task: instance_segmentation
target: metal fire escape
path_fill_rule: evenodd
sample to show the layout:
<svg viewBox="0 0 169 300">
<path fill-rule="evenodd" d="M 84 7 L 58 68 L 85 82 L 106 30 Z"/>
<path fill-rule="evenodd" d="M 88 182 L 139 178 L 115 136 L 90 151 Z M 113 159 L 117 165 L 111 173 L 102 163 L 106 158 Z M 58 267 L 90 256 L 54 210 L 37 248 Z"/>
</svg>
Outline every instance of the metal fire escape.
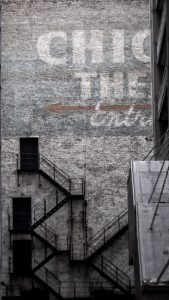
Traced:
<svg viewBox="0 0 169 300">
<path fill-rule="evenodd" d="M 81 199 L 84 204 L 83 206 L 85 211 L 85 182 L 84 179 L 72 179 L 63 171 L 48 159 L 41 154 L 39 157 L 39 168 L 38 172 L 39 176 L 39 183 L 41 186 L 41 175 L 56 187 L 56 192 L 53 192 L 38 203 L 33 208 L 33 221 L 31 227 L 32 238 L 36 238 L 45 245 L 45 257 L 40 261 L 34 258 L 34 265 L 32 269 L 32 276 L 41 283 L 51 292 L 62 299 L 63 298 L 61 290 L 64 283 L 59 281 L 44 265 L 61 251 L 67 251 L 72 262 L 75 258 L 77 250 L 73 243 L 72 236 L 59 234 L 59 236 L 55 234 L 54 230 L 45 224 L 45 221 L 67 203 L 70 203 L 72 214 L 72 201 L 75 199 Z M 112 288 L 118 288 L 124 295 L 129 295 L 133 292 L 131 282 L 129 276 L 126 274 L 101 254 L 111 241 L 115 239 L 127 229 L 128 223 L 128 210 L 126 209 L 102 229 L 96 233 L 94 237 L 85 242 L 83 253 L 80 254 L 84 261 L 92 266 L 96 270 L 112 285 Z M 20 159 L 18 155 L 17 159 L 18 185 L 20 185 L 20 176 L 23 171 L 20 168 Z M 74 285 L 74 295 L 77 288 L 77 285 Z M 62 196 L 58 196 L 58 191 L 62 192 Z M 84 224 L 86 220 L 85 212 L 84 210 Z M 51 249 L 48 255 L 47 249 Z M 94 290 L 94 285 L 92 285 L 92 290 Z M 86 224 L 83 225 L 86 229 Z M 73 217 L 71 221 L 73 222 Z"/>
</svg>

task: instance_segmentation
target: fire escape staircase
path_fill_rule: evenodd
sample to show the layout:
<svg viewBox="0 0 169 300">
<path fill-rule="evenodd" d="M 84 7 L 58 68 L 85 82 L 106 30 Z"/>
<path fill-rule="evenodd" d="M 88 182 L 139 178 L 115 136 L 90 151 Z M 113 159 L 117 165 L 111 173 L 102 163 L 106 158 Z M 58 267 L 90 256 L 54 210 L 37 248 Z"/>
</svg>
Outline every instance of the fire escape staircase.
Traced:
<svg viewBox="0 0 169 300">
<path fill-rule="evenodd" d="M 99 255 L 98 257 L 91 261 L 90 262 L 91 266 L 97 271 L 106 279 L 113 284 L 113 286 L 119 289 L 123 294 L 127 295 L 131 295 L 132 291 L 131 281 L 129 276 L 115 265 L 112 262 L 102 255 Z"/>
<path fill-rule="evenodd" d="M 46 254 L 44 260 L 43 260 L 31 271 L 35 272 L 45 264 L 57 254 L 58 254 L 58 252 L 68 251 L 69 249 L 69 237 L 68 235 L 56 235 L 54 231 L 48 226 L 43 224 L 42 224 L 37 228 L 36 232 L 35 230 L 32 230 L 32 237 L 34 237 L 44 244 L 46 250 L 48 247 L 52 252 L 47 256 Z M 46 253 L 48 251 L 45 251 L 45 252 Z M 63 238 L 64 236 L 64 240 Z"/>
<path fill-rule="evenodd" d="M 43 224 L 42 224 L 37 228 L 36 232 L 35 230 L 32 230 L 32 236 L 36 238 L 45 245 L 45 258 L 37 263 L 37 260 L 34 261 L 34 266 L 32 270 L 33 275 L 34 274 L 40 269 L 50 260 L 54 257 L 60 252 L 65 252 L 69 251 L 70 246 L 69 243 L 70 243 L 68 235 L 56 235 L 54 231 L 48 226 Z M 48 247 L 51 251 L 52 252 L 48 255 L 47 256 L 47 251 Z"/>
<path fill-rule="evenodd" d="M 85 180 L 82 178 L 72 178 L 67 174 L 59 167 L 47 158 L 42 154 L 39 154 L 38 158 L 38 169 L 32 170 L 33 171 L 28 171 L 23 168 L 22 169 L 22 165 L 21 161 L 27 165 L 29 165 L 29 159 L 31 164 L 32 162 L 32 158 L 34 155 L 34 153 L 29 153 L 30 157 L 31 158 L 27 158 L 27 154 L 22 153 L 21 156 L 17 155 L 17 160 L 16 165 L 17 163 L 18 182 L 18 186 L 20 186 L 19 177 L 20 173 L 29 173 L 33 172 L 37 173 L 37 172 L 45 178 L 59 190 L 63 192 L 66 196 L 70 197 L 73 199 L 84 199 L 85 195 Z"/>
<path fill-rule="evenodd" d="M 34 276 L 35 280 L 36 280 L 50 292 L 54 295 L 55 295 L 57 299 L 68 299 L 93 299 L 93 295 L 95 291 L 102 290 L 104 290 L 113 291 L 112 282 L 111 283 L 105 282 L 94 282 L 68 281 L 61 281 L 50 271 L 47 268 L 43 267 L 42 268 L 38 270 Z"/>
<path fill-rule="evenodd" d="M 83 258 L 96 270 L 106 279 L 111 283 L 123 293 L 127 295 L 131 294 L 132 290 L 131 283 L 129 276 L 121 270 L 110 261 L 102 255 L 100 254 L 107 245 L 114 239 L 115 239 L 127 229 L 128 223 L 128 210 L 126 209 L 116 217 L 112 222 L 105 226 L 105 228 L 97 232 L 95 236 L 87 242 L 86 252 Z M 51 230 L 45 225 L 41 224 L 37 229 L 38 233 L 33 230 L 33 235 L 35 236 L 47 246 L 50 246 L 53 252 L 37 265 L 33 270 L 33 276 L 37 278 L 39 273 L 41 275 L 41 270 L 48 261 L 58 253 L 57 246 L 57 238 L 52 230 Z M 71 238 L 67 236 L 67 246 L 65 251 L 71 251 L 72 246 L 71 243 Z"/>
<path fill-rule="evenodd" d="M 33 223 L 31 227 L 32 238 L 33 237 L 35 237 L 44 244 L 46 250 L 48 248 L 52 250 L 53 251 L 49 255 L 45 255 L 45 258 L 35 267 L 32 269 L 33 274 L 39 269 L 42 267 L 58 253 L 58 237 L 56 236 L 54 231 L 45 224 L 43 224 L 45 220 L 46 220 L 51 216 L 64 205 L 69 201 L 69 197 L 63 195 L 59 202 L 58 198 L 55 192 L 52 192 L 52 193 L 34 206 L 33 211 Z M 67 247 L 63 250 L 68 251 L 69 245 L 67 244 L 66 243 Z"/>
<path fill-rule="evenodd" d="M 112 285 L 108 283 L 102 282 L 94 282 L 68 281 L 61 281 L 50 271 L 47 268 L 43 267 L 36 272 L 38 273 L 34 275 L 34 278 L 41 284 L 58 299 L 89 299 L 93 299 L 93 294 L 95 290 L 102 289 L 107 289 L 112 291 Z"/>
<path fill-rule="evenodd" d="M 61 191 L 67 196 L 72 198 L 73 199 L 84 199 L 85 195 L 85 182 L 83 178 L 72 178 L 42 154 L 41 153 L 39 160 L 39 174 L 41 175 L 54 185 L 57 188 Z"/>
<path fill-rule="evenodd" d="M 57 299 L 63 299 L 63 297 L 61 295 L 60 286 L 60 282 L 56 276 L 46 268 L 43 266 L 37 270 L 35 271 L 37 272 L 33 272 L 33 277 L 49 291 L 56 296 Z M 36 264 L 39 265 L 38 261 L 36 261 Z"/>
<path fill-rule="evenodd" d="M 51 216 L 58 210 L 67 203 L 70 199 L 68 196 L 63 195 L 61 199 L 58 199 L 55 192 L 53 192 L 50 194 L 34 206 L 33 211 L 33 222 L 32 227 L 31 225 L 32 230 L 39 226 L 41 224 Z"/>
<path fill-rule="evenodd" d="M 126 209 L 123 211 L 118 215 L 109 223 L 102 229 L 96 232 L 96 233 L 93 237 L 88 239 L 87 246 L 87 254 L 86 258 L 89 260 L 95 257 L 103 251 L 108 245 L 109 244 L 124 232 L 127 230 L 128 226 L 128 209 Z"/>
<path fill-rule="evenodd" d="M 39 161 L 39 173 L 50 182 L 57 188 L 62 191 L 65 195 L 70 196 L 71 194 L 71 179 L 68 175 L 52 162 L 47 158 L 43 155 L 41 153 Z"/>
<path fill-rule="evenodd" d="M 127 230 L 128 226 L 128 209 L 123 210 L 118 216 L 116 216 L 114 220 L 108 224 L 102 229 L 95 234 L 93 238 L 89 239 L 87 244 L 86 259 L 92 267 L 96 270 L 106 279 L 110 282 L 124 294 L 131 294 L 132 290 L 131 284 L 130 277 L 110 261 L 102 255 L 100 254 L 108 245 L 110 243 Z"/>
<path fill-rule="evenodd" d="M 85 195 L 85 183 L 82 178 L 77 184 L 74 184 L 73 180 L 64 172 L 54 164 L 42 155 L 40 155 L 39 162 L 39 174 L 48 180 L 65 195 L 59 200 L 53 192 L 34 207 L 34 220 L 31 227 L 32 235 L 44 243 L 45 247 L 48 247 L 53 251 L 41 261 L 36 263 L 32 271 L 33 277 L 45 284 L 48 289 L 61 299 L 62 297 L 59 290 L 60 284 L 57 278 L 55 278 L 55 283 L 50 284 L 53 281 L 54 275 L 49 272 L 44 266 L 44 265 L 58 253 L 57 244 L 51 242 L 51 230 L 42 224 L 46 220 L 67 203 L 71 199 L 84 199 Z M 96 235 L 91 239 L 87 243 L 84 256 L 86 261 L 90 263 L 92 267 L 98 271 L 102 276 L 110 282 L 122 292 L 127 295 L 131 294 L 131 284 L 129 276 L 126 274 L 100 253 L 105 249 L 110 242 L 127 229 L 128 223 L 128 211 L 126 210 L 120 214 L 102 230 L 96 233 Z M 68 242 L 66 251 L 69 251 L 71 246 Z M 55 242 L 57 239 L 53 231 L 52 235 Z M 40 229 L 41 233 L 35 230 Z"/>
<path fill-rule="evenodd" d="M 36 272 L 42 272 L 46 263 L 50 260 L 60 251 L 69 251 L 70 245 L 70 241 L 68 235 L 65 242 L 66 246 L 59 250 L 58 247 L 58 240 L 56 235 L 54 231 L 43 223 L 51 216 L 62 207 L 70 200 L 77 199 L 84 199 L 85 193 L 85 184 L 83 179 L 76 179 L 75 182 L 64 172 L 59 168 L 42 155 L 41 154 L 39 165 L 39 173 L 52 183 L 58 190 L 62 192 L 61 195 L 54 191 L 49 195 L 42 200 L 33 207 L 33 223 L 31 227 L 32 237 L 35 237 L 45 245 L 45 249 L 49 248 L 53 251 L 48 255 L 46 250 L 45 253 L 45 258 L 38 262 L 34 262 L 34 266 L 32 272 L 33 277 L 38 277 Z"/>
<path fill-rule="evenodd" d="M 80 178 L 71 179 L 67 174 L 43 155 L 41 154 L 39 157 L 39 173 L 52 183 L 56 188 L 65 195 L 60 199 L 52 193 L 35 206 L 34 211 L 34 222 L 31 229 L 34 229 L 45 221 L 70 200 L 76 199 L 80 199 L 84 200 L 85 194 L 85 183 L 84 179 Z M 17 161 L 18 170 L 20 164 Z"/>
</svg>

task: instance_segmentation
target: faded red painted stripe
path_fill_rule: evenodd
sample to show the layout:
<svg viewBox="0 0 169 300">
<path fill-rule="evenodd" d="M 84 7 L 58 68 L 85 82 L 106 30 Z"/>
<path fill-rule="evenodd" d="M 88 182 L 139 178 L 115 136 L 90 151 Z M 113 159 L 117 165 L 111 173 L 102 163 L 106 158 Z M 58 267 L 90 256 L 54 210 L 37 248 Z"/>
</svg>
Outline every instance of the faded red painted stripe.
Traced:
<svg viewBox="0 0 169 300">
<path fill-rule="evenodd" d="M 63 105 L 59 103 L 55 104 L 47 105 L 46 110 L 57 113 L 68 111 L 92 111 L 96 110 L 96 105 Z M 143 110 L 149 110 L 151 109 L 151 105 L 149 104 L 137 104 L 129 105 L 131 104 L 123 105 L 117 105 L 101 104 L 99 108 L 100 110 L 104 111 L 123 110 L 127 110 L 131 109 L 132 106 L 134 108 L 132 109 Z"/>
</svg>

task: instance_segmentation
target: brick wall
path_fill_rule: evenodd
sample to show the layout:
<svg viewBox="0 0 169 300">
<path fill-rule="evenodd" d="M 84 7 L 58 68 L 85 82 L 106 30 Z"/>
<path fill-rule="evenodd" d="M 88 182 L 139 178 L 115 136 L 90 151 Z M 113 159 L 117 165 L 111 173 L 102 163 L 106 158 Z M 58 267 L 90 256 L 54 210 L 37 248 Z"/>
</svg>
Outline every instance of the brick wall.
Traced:
<svg viewBox="0 0 169 300">
<path fill-rule="evenodd" d="M 2 148 L 3 220 L 3 244 L 4 262 L 3 273 L 5 282 L 9 282 L 7 262 L 8 258 L 6 254 L 9 249 L 9 241 L 6 237 L 8 232 L 7 219 L 7 212 L 11 209 L 12 197 L 22 195 L 31 196 L 34 203 L 53 189 L 46 180 L 40 189 L 38 185 L 38 177 L 22 176 L 20 188 L 17 184 L 16 163 L 15 157 L 19 150 L 19 137 L 38 136 L 40 141 L 40 151 L 73 177 L 84 177 L 86 181 L 87 221 L 88 236 L 91 236 L 127 206 L 126 185 L 130 159 L 142 159 L 150 147 L 150 143 L 144 138 L 151 135 L 151 100 L 149 17 L 149 0 L 110 1 L 106 0 L 66 1 L 35 1 L 2 1 Z M 55 224 L 56 232 L 69 233 L 70 211 L 68 204 L 55 214 L 50 223 Z M 81 206 L 74 204 L 75 215 L 81 214 Z M 80 271 L 82 278 L 86 278 L 87 269 L 83 266 Z M 71 268 L 67 263 L 67 277 L 73 272 Z M 79 239 L 83 239 L 82 229 L 79 225 Z M 78 237 L 77 226 L 75 232 Z"/>
</svg>

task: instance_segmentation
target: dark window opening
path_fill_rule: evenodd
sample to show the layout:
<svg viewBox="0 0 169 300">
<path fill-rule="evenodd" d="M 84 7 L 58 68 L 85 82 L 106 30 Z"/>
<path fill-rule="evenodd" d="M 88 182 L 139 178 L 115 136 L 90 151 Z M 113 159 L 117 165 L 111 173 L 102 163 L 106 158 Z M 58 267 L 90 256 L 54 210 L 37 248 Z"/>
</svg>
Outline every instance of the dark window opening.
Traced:
<svg viewBox="0 0 169 300">
<path fill-rule="evenodd" d="M 39 161 L 38 138 L 20 138 L 20 167 L 22 171 L 37 171 L 39 167 Z"/>
<path fill-rule="evenodd" d="M 23 198 L 13 198 L 13 230 L 21 232 L 22 231 L 30 231 L 31 225 L 31 198 L 25 198 L 21 197 Z"/>
<path fill-rule="evenodd" d="M 30 275 L 31 270 L 32 258 L 31 240 L 16 240 L 14 241 L 13 242 L 13 271 L 15 275 Z"/>
</svg>

